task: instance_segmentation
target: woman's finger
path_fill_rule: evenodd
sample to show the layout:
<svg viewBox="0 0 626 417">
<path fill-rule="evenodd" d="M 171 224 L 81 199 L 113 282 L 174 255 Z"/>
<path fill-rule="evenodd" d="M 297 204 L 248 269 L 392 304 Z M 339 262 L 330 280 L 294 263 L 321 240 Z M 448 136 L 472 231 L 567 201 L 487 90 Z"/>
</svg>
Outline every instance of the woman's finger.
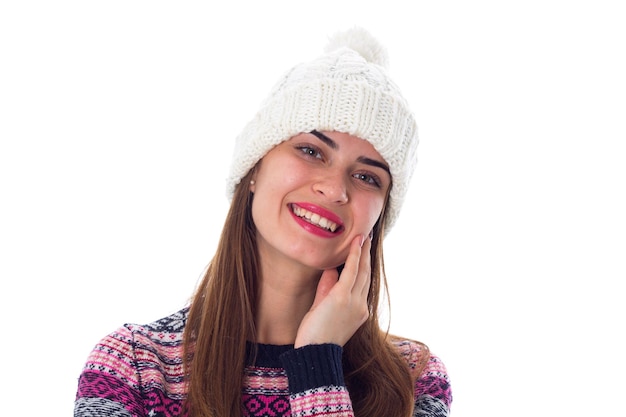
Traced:
<svg viewBox="0 0 626 417">
<path fill-rule="evenodd" d="M 363 235 L 358 235 L 353 240 L 350 247 L 350 250 L 339 279 L 338 285 L 345 290 L 350 292 L 353 290 L 358 273 L 361 255 L 361 247 L 365 238 Z"/>
<path fill-rule="evenodd" d="M 359 291 L 362 296 L 367 297 L 369 290 L 371 278 L 371 257 L 370 253 L 371 247 L 371 240 L 367 237 L 361 249 L 361 255 L 359 261 L 359 267 L 354 287 L 355 291 Z"/>
</svg>

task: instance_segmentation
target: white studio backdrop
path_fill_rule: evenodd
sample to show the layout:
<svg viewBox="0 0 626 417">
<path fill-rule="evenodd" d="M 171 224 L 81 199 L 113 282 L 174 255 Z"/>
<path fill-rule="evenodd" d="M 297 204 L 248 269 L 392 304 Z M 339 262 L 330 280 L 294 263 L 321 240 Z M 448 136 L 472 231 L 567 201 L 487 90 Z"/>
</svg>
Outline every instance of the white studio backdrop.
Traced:
<svg viewBox="0 0 626 417">
<path fill-rule="evenodd" d="M 69 415 L 72 411 L 77 379 L 89 351 L 99 339 L 125 322 L 143 323 L 165 316 L 185 305 L 214 250 L 228 204 L 223 187 L 234 139 L 282 72 L 301 61 L 317 57 L 330 34 L 357 24 L 370 30 L 390 51 L 390 71 L 416 113 L 420 133 L 419 164 L 401 217 L 386 242 L 386 266 L 391 288 L 391 331 L 426 342 L 446 363 L 453 382 L 453 416 L 626 415 L 623 397 L 625 385 L 623 281 L 626 277 L 625 166 L 626 149 L 625 16 L 617 1 L 546 1 L 519 2 L 481 1 L 220 2 L 107 1 L 5 2 L 0 6 L 0 254 L 4 415 Z"/>
</svg>

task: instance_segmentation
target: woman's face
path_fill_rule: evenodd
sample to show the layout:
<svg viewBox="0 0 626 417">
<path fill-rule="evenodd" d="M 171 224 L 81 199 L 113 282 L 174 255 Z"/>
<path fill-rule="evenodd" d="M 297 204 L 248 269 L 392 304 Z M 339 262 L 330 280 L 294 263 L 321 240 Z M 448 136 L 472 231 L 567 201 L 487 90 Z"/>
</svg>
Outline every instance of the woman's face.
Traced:
<svg viewBox="0 0 626 417">
<path fill-rule="evenodd" d="M 320 270 L 337 267 L 345 262 L 352 240 L 359 234 L 368 236 L 380 215 L 391 183 L 391 178 L 386 162 L 369 142 L 345 133 L 333 132 L 314 132 L 296 135 L 272 149 L 257 166 L 250 189 L 254 194 L 252 206 L 252 215 L 257 231 L 257 243 L 262 261 L 270 261 L 277 266 L 282 262 L 293 262 Z"/>
</svg>

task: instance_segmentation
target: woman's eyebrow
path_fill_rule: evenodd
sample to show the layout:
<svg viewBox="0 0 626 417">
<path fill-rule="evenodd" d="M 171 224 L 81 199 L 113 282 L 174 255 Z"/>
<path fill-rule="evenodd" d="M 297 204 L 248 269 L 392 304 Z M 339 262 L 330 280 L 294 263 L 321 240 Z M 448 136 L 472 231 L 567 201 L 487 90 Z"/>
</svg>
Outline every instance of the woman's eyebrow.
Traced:
<svg viewBox="0 0 626 417">
<path fill-rule="evenodd" d="M 332 149 L 334 150 L 338 149 L 338 144 L 330 138 L 319 131 L 314 130 L 310 132 L 310 133 L 317 137 L 319 139 Z"/>
<path fill-rule="evenodd" d="M 384 163 L 377 160 L 376 160 L 362 156 L 358 158 L 357 157 L 357 161 L 361 163 L 376 167 L 378 167 L 386 171 L 389 175 L 391 178 L 391 175 L 389 167 Z"/>
</svg>

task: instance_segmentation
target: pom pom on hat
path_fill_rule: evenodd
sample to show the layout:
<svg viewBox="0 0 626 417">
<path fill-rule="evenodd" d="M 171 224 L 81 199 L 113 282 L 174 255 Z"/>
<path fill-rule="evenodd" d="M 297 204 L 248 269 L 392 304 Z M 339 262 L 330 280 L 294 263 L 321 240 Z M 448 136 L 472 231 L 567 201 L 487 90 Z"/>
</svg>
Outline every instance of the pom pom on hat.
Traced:
<svg viewBox="0 0 626 417">
<path fill-rule="evenodd" d="M 344 32 L 339 32 L 329 38 L 328 43 L 324 49 L 324 53 L 330 53 L 344 47 L 354 50 L 368 62 L 379 65 L 385 68 L 388 68 L 388 56 L 386 48 L 375 38 L 367 31 L 358 27 L 352 29 Z"/>
<path fill-rule="evenodd" d="M 314 60 L 297 65 L 281 77 L 255 116 L 236 139 L 234 152 L 227 184 L 227 196 L 232 197 L 236 186 L 266 153 L 279 144 L 298 134 L 314 130 L 323 131 L 336 131 L 350 134 L 370 142 L 389 165 L 392 178 L 392 186 L 387 204 L 386 233 L 390 230 L 397 218 L 416 164 L 417 129 L 413 115 L 398 88 L 389 77 L 385 68 L 388 64 L 387 52 L 383 46 L 364 29 L 354 28 L 332 36 L 325 49 L 325 53 Z"/>
</svg>

